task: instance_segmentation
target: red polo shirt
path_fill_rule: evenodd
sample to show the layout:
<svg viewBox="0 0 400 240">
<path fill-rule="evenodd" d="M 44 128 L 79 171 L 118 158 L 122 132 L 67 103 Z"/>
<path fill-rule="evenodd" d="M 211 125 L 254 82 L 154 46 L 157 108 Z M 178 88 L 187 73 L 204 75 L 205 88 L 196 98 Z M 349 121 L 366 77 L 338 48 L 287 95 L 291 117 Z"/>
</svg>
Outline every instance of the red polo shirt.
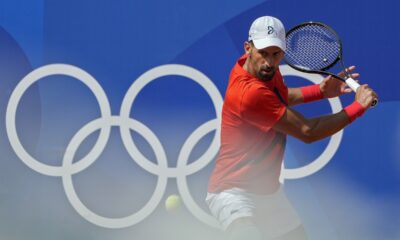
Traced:
<svg viewBox="0 0 400 240">
<path fill-rule="evenodd" d="M 273 79 L 269 81 L 263 81 L 253 76 L 242 68 L 247 56 L 243 55 L 238 61 L 231 72 L 223 106 L 222 115 L 221 138 L 221 146 L 219 154 L 216 161 L 216 165 L 210 179 L 208 190 L 210 192 L 220 192 L 226 189 L 237 187 L 253 193 L 264 194 L 275 192 L 279 186 L 279 178 L 286 140 L 286 135 L 276 131 L 272 128 L 277 121 L 282 117 L 285 112 L 288 99 L 288 88 L 284 83 L 280 72 L 278 70 Z"/>
</svg>

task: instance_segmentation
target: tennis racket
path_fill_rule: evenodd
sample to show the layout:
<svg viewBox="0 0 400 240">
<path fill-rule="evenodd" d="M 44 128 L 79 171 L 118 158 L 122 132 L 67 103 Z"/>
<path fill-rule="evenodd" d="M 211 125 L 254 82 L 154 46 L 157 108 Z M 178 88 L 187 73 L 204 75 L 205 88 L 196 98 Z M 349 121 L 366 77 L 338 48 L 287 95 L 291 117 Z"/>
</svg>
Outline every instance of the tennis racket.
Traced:
<svg viewBox="0 0 400 240">
<path fill-rule="evenodd" d="M 352 79 L 343 62 L 342 51 L 342 44 L 338 35 L 331 27 L 319 22 L 308 22 L 295 26 L 286 33 L 286 40 L 287 46 L 284 61 L 293 68 L 302 72 L 330 75 L 344 82 L 355 92 L 361 86 L 353 79 Z M 339 61 L 345 75 L 344 78 L 327 71 L 334 66 Z M 374 106 L 379 102 L 375 98 L 370 106 Z"/>
</svg>

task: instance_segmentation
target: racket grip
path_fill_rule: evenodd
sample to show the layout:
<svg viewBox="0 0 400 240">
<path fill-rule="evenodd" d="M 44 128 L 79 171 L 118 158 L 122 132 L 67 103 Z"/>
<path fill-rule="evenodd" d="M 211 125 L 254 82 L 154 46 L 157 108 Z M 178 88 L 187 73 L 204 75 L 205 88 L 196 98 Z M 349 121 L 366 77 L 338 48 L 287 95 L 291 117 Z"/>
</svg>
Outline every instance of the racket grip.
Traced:
<svg viewBox="0 0 400 240">
<path fill-rule="evenodd" d="M 345 80 L 347 85 L 355 92 L 357 91 L 358 87 L 360 87 L 360 84 L 353 79 L 352 78 L 348 78 Z M 378 101 L 377 99 L 374 99 L 371 104 L 371 107 L 375 107 L 377 105 Z"/>
<path fill-rule="evenodd" d="M 347 85 L 355 92 L 357 91 L 358 87 L 360 87 L 360 84 L 353 79 L 352 78 L 348 78 L 345 80 Z"/>
</svg>

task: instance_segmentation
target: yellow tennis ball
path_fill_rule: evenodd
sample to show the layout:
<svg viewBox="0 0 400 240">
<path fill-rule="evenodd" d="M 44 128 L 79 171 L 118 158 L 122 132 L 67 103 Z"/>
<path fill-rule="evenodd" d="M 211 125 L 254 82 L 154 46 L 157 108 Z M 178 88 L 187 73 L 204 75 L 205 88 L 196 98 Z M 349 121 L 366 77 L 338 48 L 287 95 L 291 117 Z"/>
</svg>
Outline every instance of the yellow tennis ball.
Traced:
<svg viewBox="0 0 400 240">
<path fill-rule="evenodd" d="M 180 207 L 182 203 L 181 199 L 178 195 L 174 194 L 172 194 L 166 199 L 165 203 L 165 207 L 168 212 L 176 212 Z"/>
</svg>

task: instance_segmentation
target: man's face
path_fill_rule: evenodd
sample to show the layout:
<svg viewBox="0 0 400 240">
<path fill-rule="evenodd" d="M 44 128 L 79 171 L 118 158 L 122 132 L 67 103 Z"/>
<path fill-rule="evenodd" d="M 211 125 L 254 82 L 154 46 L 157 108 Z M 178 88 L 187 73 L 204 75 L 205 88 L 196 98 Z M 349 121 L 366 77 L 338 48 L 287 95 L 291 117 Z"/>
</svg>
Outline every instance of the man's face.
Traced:
<svg viewBox="0 0 400 240">
<path fill-rule="evenodd" d="M 245 45 L 245 49 L 248 57 L 250 72 L 256 76 L 260 79 L 266 81 L 272 80 L 277 70 L 280 63 L 284 56 L 284 52 L 278 47 L 273 46 L 262 49 L 256 49 L 252 43 L 246 42 Z"/>
</svg>

